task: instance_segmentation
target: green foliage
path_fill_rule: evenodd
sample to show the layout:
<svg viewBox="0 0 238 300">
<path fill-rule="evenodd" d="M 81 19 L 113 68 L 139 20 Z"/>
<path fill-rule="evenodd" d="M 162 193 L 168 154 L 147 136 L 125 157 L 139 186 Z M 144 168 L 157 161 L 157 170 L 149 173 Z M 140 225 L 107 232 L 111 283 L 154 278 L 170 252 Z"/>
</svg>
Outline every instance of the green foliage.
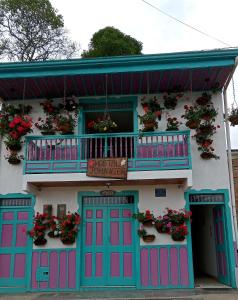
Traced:
<svg viewBox="0 0 238 300">
<path fill-rule="evenodd" d="M 52 6 L 49 0 L 0 0 L 0 35 L 1 39 L 0 44 L 0 54 L 5 58 L 12 60 L 24 61 L 43 60 L 54 58 L 71 57 L 77 50 L 77 45 L 68 38 L 67 33 L 64 27 L 63 17 Z"/>
<path fill-rule="evenodd" d="M 142 42 L 138 41 L 130 36 L 123 33 L 119 30 L 113 27 L 105 27 L 105 28 L 98 31 L 99 32 L 94 33 L 90 41 L 89 48 L 88 50 L 84 50 L 82 54 L 82 58 L 93 57 L 117 56 L 126 55 L 134 55 L 141 54 L 142 48 Z"/>
</svg>

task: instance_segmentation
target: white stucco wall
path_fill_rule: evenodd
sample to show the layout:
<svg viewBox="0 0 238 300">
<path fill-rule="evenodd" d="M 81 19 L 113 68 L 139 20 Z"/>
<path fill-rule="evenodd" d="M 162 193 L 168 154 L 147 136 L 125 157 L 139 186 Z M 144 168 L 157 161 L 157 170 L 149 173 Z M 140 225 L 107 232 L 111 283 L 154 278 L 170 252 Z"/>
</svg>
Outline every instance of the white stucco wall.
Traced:
<svg viewBox="0 0 238 300">
<path fill-rule="evenodd" d="M 226 144 L 223 118 L 222 99 L 219 93 L 212 98 L 214 105 L 219 111 L 216 121 L 216 125 L 220 125 L 221 127 L 214 136 L 214 145 L 216 154 L 220 156 L 219 160 L 212 159 L 207 161 L 200 158 L 200 153 L 197 149 L 198 146 L 193 138 L 191 141 L 192 162 L 193 166 L 192 170 L 193 174 L 193 189 L 212 189 L 229 188 L 229 181 L 226 154 Z M 22 192 L 22 164 L 19 166 L 13 166 L 8 164 L 4 157 L 7 153 L 4 145 L 0 150 L 1 157 L 0 162 L 0 194 Z M 194 103 L 196 99 L 202 93 L 186 93 L 178 102 L 178 104 L 175 110 L 163 111 L 162 119 L 159 123 L 158 131 L 162 131 L 166 129 L 166 116 L 169 111 L 170 116 L 176 116 L 184 123 L 186 122 L 179 117 L 184 113 L 184 105 L 189 103 L 190 104 Z M 33 105 L 32 117 L 34 122 L 37 121 L 38 117 L 43 115 L 42 109 L 39 103 L 43 100 L 25 101 L 23 103 Z M 143 97 L 138 96 L 138 114 L 143 115 L 143 109 L 140 103 L 140 99 Z M 39 131 L 34 128 L 34 132 L 30 135 L 38 135 Z M 184 124 L 180 126 L 181 131 L 187 129 Z M 162 94 L 158 96 L 159 99 L 163 102 Z M 191 129 L 191 136 L 196 132 Z M 74 130 L 77 134 L 77 129 Z M 11 103 L 18 103 L 16 101 Z"/>
<path fill-rule="evenodd" d="M 183 188 L 179 185 L 158 185 L 154 186 L 134 186 L 110 187 L 118 192 L 123 191 L 133 191 L 137 190 L 139 194 L 139 202 L 138 207 L 140 211 L 145 211 L 146 209 L 150 209 L 156 217 L 162 215 L 166 212 L 165 208 L 167 207 L 177 209 L 184 208 L 185 204 Z M 57 204 L 66 204 L 66 210 L 72 212 L 78 211 L 78 192 L 91 191 L 98 192 L 106 187 L 98 187 L 88 186 L 90 187 L 79 188 L 75 187 L 49 188 L 43 188 L 39 191 L 36 192 L 36 199 L 35 212 L 42 212 L 44 204 L 52 205 L 53 209 L 53 215 L 57 213 Z M 156 238 L 152 245 L 161 245 L 186 244 L 186 239 L 183 243 L 173 241 L 168 234 L 160 234 L 153 228 L 146 228 L 148 234 L 155 234 Z M 48 243 L 41 248 L 65 248 L 66 246 L 61 243 L 59 239 L 48 238 Z M 155 197 L 155 188 L 166 188 L 166 197 Z M 149 245 L 140 240 L 140 241 L 141 245 Z M 75 244 L 68 246 L 69 247 L 74 247 L 77 245 Z M 38 245 L 36 248 L 39 249 Z"/>
</svg>

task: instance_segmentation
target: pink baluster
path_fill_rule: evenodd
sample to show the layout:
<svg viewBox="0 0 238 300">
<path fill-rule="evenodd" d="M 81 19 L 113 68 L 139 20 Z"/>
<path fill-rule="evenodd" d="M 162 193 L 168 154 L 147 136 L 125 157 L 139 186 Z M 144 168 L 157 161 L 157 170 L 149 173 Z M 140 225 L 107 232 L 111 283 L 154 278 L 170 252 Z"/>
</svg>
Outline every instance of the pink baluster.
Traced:
<svg viewBox="0 0 238 300">
<path fill-rule="evenodd" d="M 120 157 L 124 156 L 122 154 L 122 137 L 120 137 Z"/>
<path fill-rule="evenodd" d="M 95 153 L 94 157 L 97 158 L 97 154 L 98 144 L 98 138 L 95 138 Z"/>
<path fill-rule="evenodd" d="M 103 156 L 103 141 L 101 137 L 100 139 L 100 158 L 104 157 Z"/>
<path fill-rule="evenodd" d="M 91 137 L 90 139 L 90 158 L 92 158 L 92 143 L 93 139 Z"/>
<path fill-rule="evenodd" d="M 119 157 L 117 155 L 117 139 L 119 138 L 115 137 L 115 157 Z"/>
<path fill-rule="evenodd" d="M 110 153 L 109 151 L 110 155 L 109 153 L 110 157 L 113 157 L 113 148 L 112 137 L 110 137 L 109 139 L 110 149 Z"/>
<path fill-rule="evenodd" d="M 130 156 L 127 156 L 131 158 L 133 154 L 133 137 L 129 137 L 130 143 Z"/>
<path fill-rule="evenodd" d="M 65 158 L 63 159 L 67 160 L 67 137 L 65 140 L 65 147 L 64 156 Z"/>
<path fill-rule="evenodd" d="M 40 140 L 40 160 L 42 160 L 42 140 Z"/>
</svg>

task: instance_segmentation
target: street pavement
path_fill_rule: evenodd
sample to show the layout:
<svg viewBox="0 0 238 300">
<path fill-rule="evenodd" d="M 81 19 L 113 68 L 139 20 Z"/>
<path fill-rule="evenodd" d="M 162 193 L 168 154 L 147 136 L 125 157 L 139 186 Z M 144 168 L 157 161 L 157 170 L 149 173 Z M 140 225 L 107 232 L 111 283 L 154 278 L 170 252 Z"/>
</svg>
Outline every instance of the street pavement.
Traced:
<svg viewBox="0 0 238 300">
<path fill-rule="evenodd" d="M 238 300 L 238 289 L 207 289 L 197 288 L 190 290 L 177 290 L 173 289 L 169 290 L 159 290 L 127 291 L 121 291 L 117 290 L 111 291 L 95 291 L 79 292 L 43 293 L 33 293 L 11 294 L 0 294 L 0 300 L 67 300 L 89 300 L 87 299 L 96 300 L 101 300 L 105 299 L 116 300 L 184 300 Z"/>
</svg>

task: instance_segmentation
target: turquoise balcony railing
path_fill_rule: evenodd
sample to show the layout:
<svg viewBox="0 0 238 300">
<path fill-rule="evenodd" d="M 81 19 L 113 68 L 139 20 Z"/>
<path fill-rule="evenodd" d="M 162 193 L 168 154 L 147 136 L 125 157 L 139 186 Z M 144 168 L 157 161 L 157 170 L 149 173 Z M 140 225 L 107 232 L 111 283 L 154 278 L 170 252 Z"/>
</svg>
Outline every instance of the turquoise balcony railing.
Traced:
<svg viewBox="0 0 238 300">
<path fill-rule="evenodd" d="M 26 146 L 25 165 L 24 170 L 25 174 L 34 173 L 64 173 L 87 172 L 87 159 L 101 158 L 128 157 L 128 171 L 142 171 L 179 169 L 191 169 L 190 140 L 190 131 L 167 131 L 165 132 L 148 132 L 141 135 L 137 133 L 103 134 L 87 134 L 75 136 L 30 136 L 26 137 Z"/>
</svg>

